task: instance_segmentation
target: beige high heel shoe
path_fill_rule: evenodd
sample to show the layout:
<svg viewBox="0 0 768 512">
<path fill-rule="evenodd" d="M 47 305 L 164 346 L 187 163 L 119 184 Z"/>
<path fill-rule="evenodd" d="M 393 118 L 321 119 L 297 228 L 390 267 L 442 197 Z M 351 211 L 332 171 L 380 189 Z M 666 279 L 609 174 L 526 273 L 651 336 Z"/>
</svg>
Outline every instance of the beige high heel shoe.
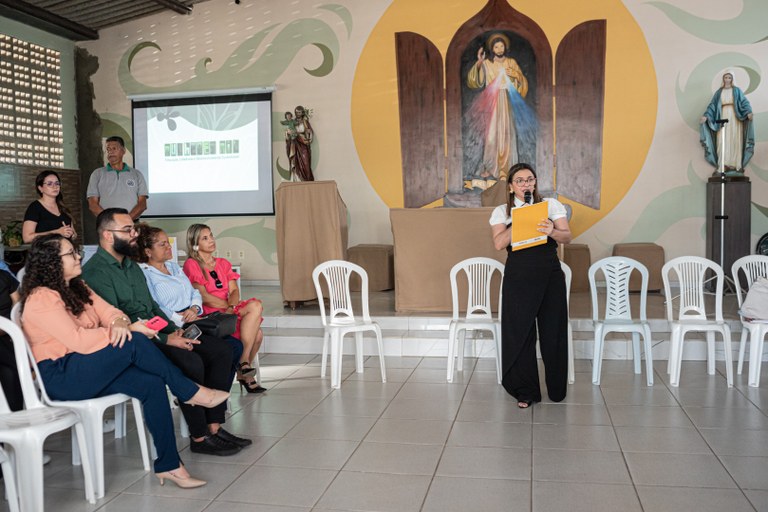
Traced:
<svg viewBox="0 0 768 512">
<path fill-rule="evenodd" d="M 231 393 L 223 391 L 211 389 L 200 385 L 198 392 L 189 400 L 185 402 L 186 404 L 200 406 L 208 408 L 212 408 L 222 403 L 228 399 Z"/>
<path fill-rule="evenodd" d="M 171 481 L 181 488 L 188 489 L 200 487 L 206 484 L 208 482 L 188 476 L 183 476 L 175 474 L 174 471 L 166 471 L 168 472 L 157 473 L 156 475 L 159 479 L 161 487 L 166 479 Z"/>
</svg>

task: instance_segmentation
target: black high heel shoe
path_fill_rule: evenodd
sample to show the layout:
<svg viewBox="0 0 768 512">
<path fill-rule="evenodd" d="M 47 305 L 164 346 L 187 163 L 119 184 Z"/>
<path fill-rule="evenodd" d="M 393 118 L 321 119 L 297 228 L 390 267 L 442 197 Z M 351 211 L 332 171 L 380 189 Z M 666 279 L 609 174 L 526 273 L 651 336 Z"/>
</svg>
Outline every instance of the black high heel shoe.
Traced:
<svg viewBox="0 0 768 512">
<path fill-rule="evenodd" d="M 248 362 L 241 362 L 237 368 L 238 371 L 241 376 L 246 377 L 252 375 L 256 373 L 256 368 L 251 367 Z"/>
<path fill-rule="evenodd" d="M 241 395 L 244 389 L 249 393 L 259 394 L 267 391 L 267 389 L 259 385 L 254 381 L 250 382 L 247 381 L 243 378 L 238 378 L 237 380 L 240 386 Z"/>
</svg>

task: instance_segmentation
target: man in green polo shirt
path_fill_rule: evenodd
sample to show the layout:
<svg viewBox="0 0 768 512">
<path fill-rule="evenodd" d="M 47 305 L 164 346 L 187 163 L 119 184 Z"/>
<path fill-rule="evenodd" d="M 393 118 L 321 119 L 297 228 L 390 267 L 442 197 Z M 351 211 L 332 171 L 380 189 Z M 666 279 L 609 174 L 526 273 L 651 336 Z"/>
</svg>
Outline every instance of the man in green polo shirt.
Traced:
<svg viewBox="0 0 768 512">
<path fill-rule="evenodd" d="M 106 208 L 123 208 L 128 210 L 132 219 L 137 220 L 147 207 L 148 188 L 143 174 L 122 161 L 126 152 L 123 139 L 117 136 L 107 138 L 106 149 L 108 164 L 104 167 L 94 170 L 90 177 L 87 189 L 87 194 L 89 209 L 95 217 Z"/>
<path fill-rule="evenodd" d="M 105 300 L 125 313 L 132 321 L 147 320 L 157 316 L 169 320 L 152 297 L 142 270 L 132 259 L 138 251 L 137 240 L 138 234 L 127 210 L 120 208 L 108 208 L 97 217 L 97 227 L 99 238 L 99 248 L 82 268 L 82 277 L 91 289 Z M 228 392 L 232 382 L 233 350 L 231 345 L 216 338 L 201 336 L 196 340 L 184 338 L 171 321 L 167 326 L 158 332 L 156 344 L 160 351 L 188 377 L 199 384 Z M 191 452 L 223 456 L 236 454 L 244 447 L 250 445 L 252 441 L 227 432 L 221 426 L 225 421 L 226 404 L 209 409 L 179 404 L 189 427 Z"/>
</svg>

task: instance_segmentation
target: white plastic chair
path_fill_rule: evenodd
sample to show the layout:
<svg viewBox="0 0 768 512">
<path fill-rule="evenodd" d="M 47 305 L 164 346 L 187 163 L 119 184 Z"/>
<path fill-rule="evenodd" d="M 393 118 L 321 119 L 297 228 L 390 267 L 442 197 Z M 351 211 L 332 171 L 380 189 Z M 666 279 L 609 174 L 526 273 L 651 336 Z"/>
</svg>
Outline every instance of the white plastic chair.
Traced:
<svg viewBox="0 0 768 512">
<path fill-rule="evenodd" d="M 2 447 L 0 447 L 0 466 L 2 469 L 6 492 L 6 495 L 10 512 L 19 512 L 19 498 L 17 490 L 17 485 L 15 475 L 15 470 L 13 462 L 10 457 Z M 0 400 L 6 400 L 3 393 L 2 392 L 2 387 L 0 384 L 0 395 L 3 395 L 3 396 Z M 7 400 L 5 406 L 7 409 Z"/>
<path fill-rule="evenodd" d="M 647 385 L 653 386 L 653 367 L 651 329 L 646 316 L 647 294 L 649 276 L 647 268 L 641 263 L 633 259 L 625 257 L 606 257 L 591 265 L 588 272 L 588 277 L 590 284 L 593 323 L 595 332 L 592 382 L 596 385 L 600 385 L 604 343 L 608 333 L 613 332 L 632 333 L 634 366 L 635 374 L 641 374 L 641 358 L 639 336 L 643 336 L 645 353 Z M 631 275 L 636 269 L 642 277 L 640 297 L 639 320 L 633 320 L 629 292 L 629 284 Z M 603 321 L 600 317 L 596 280 L 596 275 L 599 271 L 603 273 L 606 285 L 606 301 Z"/>
<path fill-rule="evenodd" d="M 37 379 L 42 400 L 45 404 L 55 407 L 63 407 L 75 410 L 82 419 L 85 430 L 93 470 L 96 498 L 101 499 L 105 496 L 103 419 L 104 413 L 109 407 L 116 406 L 116 438 L 118 429 L 125 430 L 124 423 L 124 403 L 132 402 L 144 471 L 149 471 L 149 453 L 142 409 L 140 400 L 124 394 L 114 394 L 86 400 L 70 401 L 59 401 L 51 399 L 46 392 L 42 379 Z M 77 447 L 78 438 L 73 437 L 72 442 L 73 451 L 72 458 L 73 465 L 79 465 L 81 461 Z M 12 308 L 11 318 L 17 325 L 21 327 L 20 307 L 22 303 L 18 303 Z M 25 343 L 35 374 L 40 375 L 28 344 Z"/>
<path fill-rule="evenodd" d="M 356 344 L 356 373 L 363 373 L 363 331 L 373 331 L 376 336 L 382 381 L 386 383 L 386 375 L 381 330 L 379 325 L 370 318 L 368 303 L 368 277 L 366 271 L 358 265 L 343 260 L 332 260 L 320 264 L 313 271 L 312 276 L 317 295 L 324 331 L 321 377 L 325 377 L 329 340 L 331 355 L 331 388 L 340 388 L 343 339 L 346 334 L 354 332 Z M 357 273 L 361 278 L 362 320 L 354 315 L 349 284 L 352 273 Z M 322 274 L 329 293 L 329 312 L 326 316 L 324 297 L 320 278 Z"/>
<path fill-rule="evenodd" d="M 685 335 L 689 332 L 706 332 L 708 358 L 708 374 L 713 375 L 715 371 L 715 332 L 720 333 L 724 342 L 724 354 L 728 387 L 733 387 L 731 334 L 728 325 L 723 321 L 722 308 L 722 301 L 724 274 L 722 268 L 716 263 L 705 258 L 693 256 L 682 256 L 667 262 L 662 269 L 662 277 L 665 289 L 667 318 L 671 329 L 670 350 L 667 371 L 670 375 L 670 384 L 676 388 L 679 384 Z M 715 284 L 715 320 L 708 320 L 704 295 L 704 285 L 708 281 L 707 274 L 708 270 L 714 274 Z M 680 286 L 678 314 L 676 318 L 673 312 L 673 297 L 671 291 L 670 277 L 674 271 Z"/>
<path fill-rule="evenodd" d="M 752 387 L 759 387 L 763 349 L 766 335 L 768 335 L 768 324 L 745 321 L 744 317 L 740 315 L 742 326 L 737 373 L 742 374 L 746 343 L 749 338 L 750 347 L 748 385 Z M 735 283 L 739 308 L 741 308 L 743 301 L 739 270 L 746 277 L 746 286 L 744 290 L 745 294 L 758 277 L 768 277 L 768 256 L 762 255 L 751 255 L 740 258 L 732 264 L 732 276 Z"/>
<path fill-rule="evenodd" d="M 575 368 L 574 361 L 573 338 L 572 328 L 570 320 L 570 293 L 572 278 L 572 269 L 564 262 L 560 260 L 561 268 L 565 276 L 566 292 L 568 315 L 568 384 L 575 384 Z"/>
<path fill-rule="evenodd" d="M 44 507 L 43 482 L 43 444 L 49 435 L 74 427 L 81 453 L 86 499 L 92 504 L 96 503 L 94 491 L 93 476 L 84 425 L 79 415 L 69 408 L 47 406 L 38 398 L 33 380 L 28 356 L 26 339 L 20 328 L 8 319 L 0 317 L 0 330 L 5 331 L 11 338 L 13 342 L 18 372 L 24 398 L 25 410 L 11 412 L 4 394 L 0 386 L 0 443 L 4 443 L 16 472 L 3 473 L 14 477 L 18 487 L 18 498 L 21 511 L 42 511 Z"/>
<path fill-rule="evenodd" d="M 447 369 L 447 381 L 452 383 L 454 374 L 454 363 L 458 355 L 457 371 L 463 371 L 464 346 L 466 332 L 470 330 L 474 331 L 482 330 L 491 332 L 496 350 L 496 360 L 497 382 L 501 383 L 502 376 L 501 361 L 501 330 L 500 321 L 504 265 L 496 260 L 484 257 L 476 257 L 466 259 L 454 265 L 449 273 L 452 295 L 452 306 L 453 314 L 449 327 Z M 459 272 L 463 272 L 467 279 L 467 292 L 466 315 L 462 317 L 459 306 L 458 277 Z M 495 319 L 491 310 L 492 279 L 498 270 L 500 277 L 498 295 L 499 310 Z"/>
</svg>

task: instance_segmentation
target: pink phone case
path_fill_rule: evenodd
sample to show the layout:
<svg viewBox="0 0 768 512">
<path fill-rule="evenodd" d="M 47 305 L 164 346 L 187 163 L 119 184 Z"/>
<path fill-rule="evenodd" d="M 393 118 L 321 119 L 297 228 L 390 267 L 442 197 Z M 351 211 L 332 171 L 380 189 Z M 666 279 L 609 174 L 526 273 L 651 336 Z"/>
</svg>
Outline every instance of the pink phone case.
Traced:
<svg viewBox="0 0 768 512">
<path fill-rule="evenodd" d="M 146 322 L 147 327 L 156 331 L 160 331 L 168 325 L 168 322 L 159 316 L 155 316 Z"/>
</svg>

